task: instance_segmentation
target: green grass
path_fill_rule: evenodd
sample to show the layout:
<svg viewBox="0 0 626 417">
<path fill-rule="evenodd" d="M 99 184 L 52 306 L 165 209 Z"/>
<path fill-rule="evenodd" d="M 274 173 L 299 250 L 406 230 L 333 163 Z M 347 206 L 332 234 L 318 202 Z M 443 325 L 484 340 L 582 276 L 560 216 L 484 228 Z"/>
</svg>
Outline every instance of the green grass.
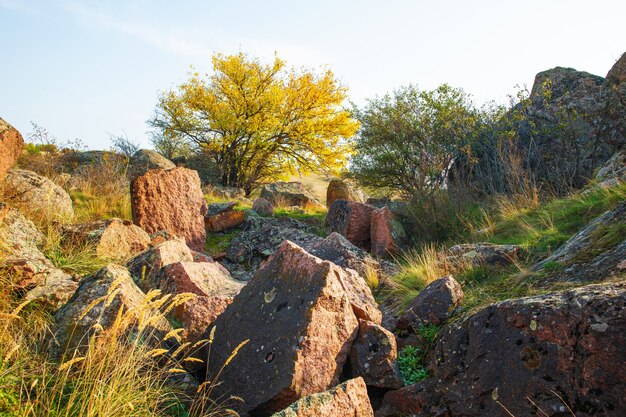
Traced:
<svg viewBox="0 0 626 417">
<path fill-rule="evenodd" d="M 292 209 L 279 207 L 274 210 L 274 216 L 278 218 L 285 218 L 285 217 L 300 221 L 314 228 L 315 233 L 323 237 L 325 236 L 323 224 L 328 210 L 322 209 Z"/>
<path fill-rule="evenodd" d="M 206 252 L 211 256 L 215 256 L 222 253 L 226 251 L 232 240 L 236 237 L 239 232 L 238 230 L 233 230 L 225 232 L 208 233 L 207 236 L 205 247 Z"/>
</svg>

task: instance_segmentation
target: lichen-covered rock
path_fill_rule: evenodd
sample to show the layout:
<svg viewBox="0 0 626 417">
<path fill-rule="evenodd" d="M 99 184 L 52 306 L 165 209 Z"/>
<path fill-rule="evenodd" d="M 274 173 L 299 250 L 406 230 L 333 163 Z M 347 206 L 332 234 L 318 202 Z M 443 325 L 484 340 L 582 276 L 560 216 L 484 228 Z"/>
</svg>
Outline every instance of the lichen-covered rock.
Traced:
<svg viewBox="0 0 626 417">
<path fill-rule="evenodd" d="M 246 212 L 238 210 L 227 210 L 217 214 L 206 216 L 204 220 L 206 229 L 206 231 L 210 233 L 224 231 L 239 226 L 246 220 Z"/>
<path fill-rule="evenodd" d="M 82 281 L 79 287 L 69 301 L 54 314 L 56 325 L 55 335 L 50 349 L 53 357 L 60 357 L 66 354 L 71 355 L 74 350 L 83 350 L 89 341 L 90 336 L 113 325 L 120 310 L 125 314 L 131 315 L 136 322 L 141 314 L 142 302 L 145 296 L 133 281 L 127 269 L 118 265 L 110 264 Z M 142 337 L 149 343 L 159 341 L 171 328 L 168 322 L 161 316 L 159 320 L 153 320 Z"/>
<path fill-rule="evenodd" d="M 222 314 L 233 299 L 233 297 L 216 295 L 214 296 L 198 296 L 186 302 L 176 309 L 174 313 L 184 328 L 183 341 L 188 341 L 193 343 L 201 339 L 205 333 L 211 326 L 220 314 Z"/>
<path fill-rule="evenodd" d="M 261 189 L 260 197 L 261 197 L 269 201 L 275 206 L 295 206 L 303 208 L 309 208 L 324 207 L 322 203 L 300 182 L 277 182 L 265 185 Z"/>
<path fill-rule="evenodd" d="M 167 170 L 175 168 L 177 166 L 172 162 L 155 151 L 146 149 L 140 149 L 132 155 L 129 162 L 128 171 L 127 169 L 128 176 L 131 180 L 145 174 L 152 169 L 160 169 Z"/>
<path fill-rule="evenodd" d="M 355 270 L 361 277 L 365 278 L 372 273 L 378 273 L 381 268 L 380 264 L 366 252 L 352 244 L 343 236 L 338 233 L 334 232 L 322 240 L 316 241 L 309 245 L 303 247 L 310 253 L 324 260 L 330 261 L 341 267 Z"/>
<path fill-rule="evenodd" d="M 133 222 L 149 233 L 155 233 L 164 229 L 177 236 L 183 237 L 192 249 L 203 251 L 206 238 L 204 216 L 208 210 L 201 188 L 197 172 L 184 168 L 174 168 L 169 170 L 155 169 L 149 171 L 142 176 L 135 178 L 131 183 L 131 198 L 133 217 Z"/>
<path fill-rule="evenodd" d="M 54 311 L 66 303 L 72 297 L 79 286 L 79 278 L 68 274 L 57 268 L 52 267 L 44 270 L 40 275 L 39 281 L 38 285 L 27 292 L 24 298 L 24 301 L 35 302 L 48 308 Z"/>
<path fill-rule="evenodd" d="M 464 294 L 462 289 L 458 282 L 451 276 L 446 276 L 432 282 L 418 294 L 399 319 L 396 325 L 398 329 L 406 330 L 411 329 L 417 331 L 420 325 L 425 325 L 432 324 L 439 325 L 443 323 L 451 317 L 454 311 L 464 298 Z"/>
<path fill-rule="evenodd" d="M 607 81 L 613 84 L 620 84 L 626 81 L 626 51 L 616 62 L 613 66 L 609 71 L 606 76 Z"/>
<path fill-rule="evenodd" d="M 406 244 L 407 236 L 406 232 L 402 224 L 389 206 L 387 206 L 374 210 L 371 215 L 371 253 L 376 256 L 382 258 L 397 254 Z"/>
<path fill-rule="evenodd" d="M 232 297 L 240 291 L 244 283 L 234 280 L 226 269 L 217 262 L 176 262 L 163 267 L 162 276 L 159 287 L 163 293 L 175 294 L 186 293 L 192 293 L 201 296 L 225 296 Z"/>
<path fill-rule="evenodd" d="M 153 289 L 158 289 L 160 285 L 160 281 L 162 277 L 162 268 L 167 265 L 179 262 L 194 262 L 193 254 L 182 238 L 166 241 L 144 251 L 129 260 L 126 265 L 135 282 L 143 291 L 147 292 Z"/>
<path fill-rule="evenodd" d="M 595 179 L 599 186 L 607 188 L 605 187 L 616 185 L 622 182 L 626 181 L 626 149 L 623 149 L 612 156 L 598 171 L 595 177 Z"/>
<path fill-rule="evenodd" d="M 286 409 L 271 416 L 273 417 L 373 417 L 374 415 L 367 392 L 365 384 L 361 378 L 356 378 L 347 381 L 327 391 L 310 395 L 299 400 Z"/>
<path fill-rule="evenodd" d="M 367 200 L 364 192 L 358 188 L 355 184 L 348 180 L 336 178 L 330 181 L 328 185 L 326 197 L 326 203 L 327 207 L 331 207 L 333 202 L 340 199 L 345 200 L 355 201 L 363 203 Z"/>
<path fill-rule="evenodd" d="M 7 173 L 9 171 L 21 154 L 24 146 L 24 142 L 20 132 L 1 118 L 0 119 L 0 183 Z"/>
<path fill-rule="evenodd" d="M 395 335 L 378 324 L 364 320 L 359 320 L 359 333 L 353 344 L 350 354 L 350 361 L 353 377 L 363 377 L 366 385 L 381 388 L 397 389 L 403 387 L 403 382 L 399 370 L 397 362 L 397 349 Z"/>
<path fill-rule="evenodd" d="M 272 203 L 268 200 L 264 198 L 258 197 L 260 198 L 255 199 L 252 206 L 252 210 L 259 214 L 261 216 L 268 217 L 273 215 L 274 211 L 274 207 Z"/>
<path fill-rule="evenodd" d="M 519 245 L 502 245 L 487 243 L 482 243 L 460 244 L 452 246 L 447 251 L 447 260 L 452 263 L 469 263 L 475 266 L 484 265 L 492 266 L 497 265 L 505 265 L 510 264 L 516 260 L 520 250 Z"/>
<path fill-rule="evenodd" d="M 367 250 L 370 248 L 371 228 L 371 216 L 376 207 L 365 204 L 346 200 L 335 200 L 329 210 L 324 225 L 327 234 L 336 232 L 347 238 L 350 242 L 359 247 Z"/>
<path fill-rule="evenodd" d="M 421 382 L 387 394 L 378 416 L 414 415 L 420 417 L 443 415 L 454 417 L 489 416 L 503 415 L 503 406 L 514 416 L 537 415 L 591 417 L 626 415 L 626 392 L 623 382 L 626 377 L 626 320 L 624 316 L 626 305 L 626 283 L 589 286 L 557 293 L 505 301 L 485 308 L 468 318 L 447 328 L 434 349 L 434 358 L 430 367 L 431 377 Z"/>
<path fill-rule="evenodd" d="M 336 384 L 358 329 L 358 323 L 340 279 L 343 270 L 331 263 L 312 256 L 291 242 L 284 242 L 277 251 L 241 291 L 215 322 L 216 331 L 208 367 L 208 379 L 215 376 L 235 347 L 249 339 L 220 375 L 221 384 L 215 387 L 214 392 L 217 396 L 226 394 L 240 397 L 243 401 L 233 405 L 237 412 L 251 412 L 259 416 L 267 416 L 281 410 L 302 397 L 325 390 Z"/>
<path fill-rule="evenodd" d="M 19 169 L 11 169 L 5 177 L 1 187 L 3 201 L 8 204 L 33 217 L 53 221 L 67 221 L 72 219 L 74 215 L 74 210 L 72 201 L 67 192 L 50 180 L 31 171 Z"/>
<path fill-rule="evenodd" d="M 63 227 L 63 236 L 64 240 L 94 246 L 97 257 L 113 260 L 123 260 L 148 248 L 151 242 L 150 236 L 143 230 L 129 221 L 113 218 L 88 223 L 67 225 Z"/>
</svg>

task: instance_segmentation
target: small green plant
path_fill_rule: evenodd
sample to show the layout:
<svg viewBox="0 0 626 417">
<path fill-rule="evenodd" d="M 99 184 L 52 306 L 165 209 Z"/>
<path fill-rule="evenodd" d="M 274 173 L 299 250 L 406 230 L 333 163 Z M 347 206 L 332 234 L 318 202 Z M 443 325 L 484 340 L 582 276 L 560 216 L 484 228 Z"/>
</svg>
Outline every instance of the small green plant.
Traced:
<svg viewBox="0 0 626 417">
<path fill-rule="evenodd" d="M 427 378 L 428 376 L 428 370 L 424 367 L 423 362 L 425 354 L 419 347 L 413 346 L 406 346 L 400 353 L 398 359 L 398 364 L 402 378 L 403 378 L 405 385 L 409 385 L 414 384 Z"/>
<path fill-rule="evenodd" d="M 441 327 L 431 323 L 427 325 L 420 324 L 417 331 L 418 336 L 419 336 L 423 339 L 425 344 L 429 346 L 434 342 L 439 331 Z"/>
</svg>

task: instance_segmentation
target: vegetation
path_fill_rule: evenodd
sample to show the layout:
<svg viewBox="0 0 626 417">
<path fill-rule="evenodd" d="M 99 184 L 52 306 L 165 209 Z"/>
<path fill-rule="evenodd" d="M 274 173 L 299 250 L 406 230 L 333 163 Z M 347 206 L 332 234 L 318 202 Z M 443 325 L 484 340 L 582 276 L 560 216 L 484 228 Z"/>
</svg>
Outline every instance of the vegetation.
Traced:
<svg viewBox="0 0 626 417">
<path fill-rule="evenodd" d="M 338 84 L 332 72 L 328 71 L 318 75 L 310 71 L 285 70 L 285 62 L 276 57 L 273 63 L 267 65 L 240 53 L 232 56 L 217 55 L 213 57 L 214 74 L 205 79 L 196 72 L 177 89 L 162 94 L 155 116 L 150 122 L 166 139 L 177 141 L 182 138 L 196 145 L 202 153 L 220 166 L 222 172 L 221 185 L 243 188 L 249 194 L 258 182 L 275 179 L 285 174 L 318 170 L 336 171 L 344 166 L 351 148 L 345 140 L 353 135 L 358 127 L 357 121 L 353 120 L 349 112 L 339 107 L 346 98 L 346 89 Z"/>
<path fill-rule="evenodd" d="M 429 376 L 426 366 L 426 361 L 427 355 L 433 346 L 438 332 L 440 330 L 438 326 L 431 324 L 426 326 L 422 325 L 418 328 L 417 336 L 419 341 L 417 345 L 409 345 L 402 349 L 398 356 L 398 366 L 405 385 L 409 385 L 414 384 L 425 379 Z"/>
</svg>

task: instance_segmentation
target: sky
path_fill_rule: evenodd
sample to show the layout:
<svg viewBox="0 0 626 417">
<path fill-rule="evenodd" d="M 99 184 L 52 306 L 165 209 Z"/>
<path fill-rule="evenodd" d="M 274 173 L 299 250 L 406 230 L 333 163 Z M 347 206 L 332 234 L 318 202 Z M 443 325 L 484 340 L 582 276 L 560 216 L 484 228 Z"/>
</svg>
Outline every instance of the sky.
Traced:
<svg viewBox="0 0 626 417">
<path fill-rule="evenodd" d="M 0 116 L 28 137 L 35 122 L 61 141 L 79 139 L 90 149 L 109 149 L 111 135 L 124 135 L 148 148 L 147 120 L 153 115 L 160 92 L 174 88 L 186 79 L 191 67 L 202 73 L 211 72 L 210 59 L 213 53 L 246 53 L 269 62 L 276 52 L 288 65 L 313 69 L 330 68 L 349 90 L 350 100 L 359 105 L 409 83 L 427 90 L 444 83 L 465 89 L 478 104 L 491 100 L 503 103 L 519 84 L 531 87 L 536 73 L 557 66 L 571 67 L 603 76 L 626 49 L 626 1 L 526 0 L 477 0 L 403 1 L 399 0 L 229 1 L 160 0 L 74 1 L 0 0 L 0 47 L 3 57 L 0 67 Z"/>
</svg>

